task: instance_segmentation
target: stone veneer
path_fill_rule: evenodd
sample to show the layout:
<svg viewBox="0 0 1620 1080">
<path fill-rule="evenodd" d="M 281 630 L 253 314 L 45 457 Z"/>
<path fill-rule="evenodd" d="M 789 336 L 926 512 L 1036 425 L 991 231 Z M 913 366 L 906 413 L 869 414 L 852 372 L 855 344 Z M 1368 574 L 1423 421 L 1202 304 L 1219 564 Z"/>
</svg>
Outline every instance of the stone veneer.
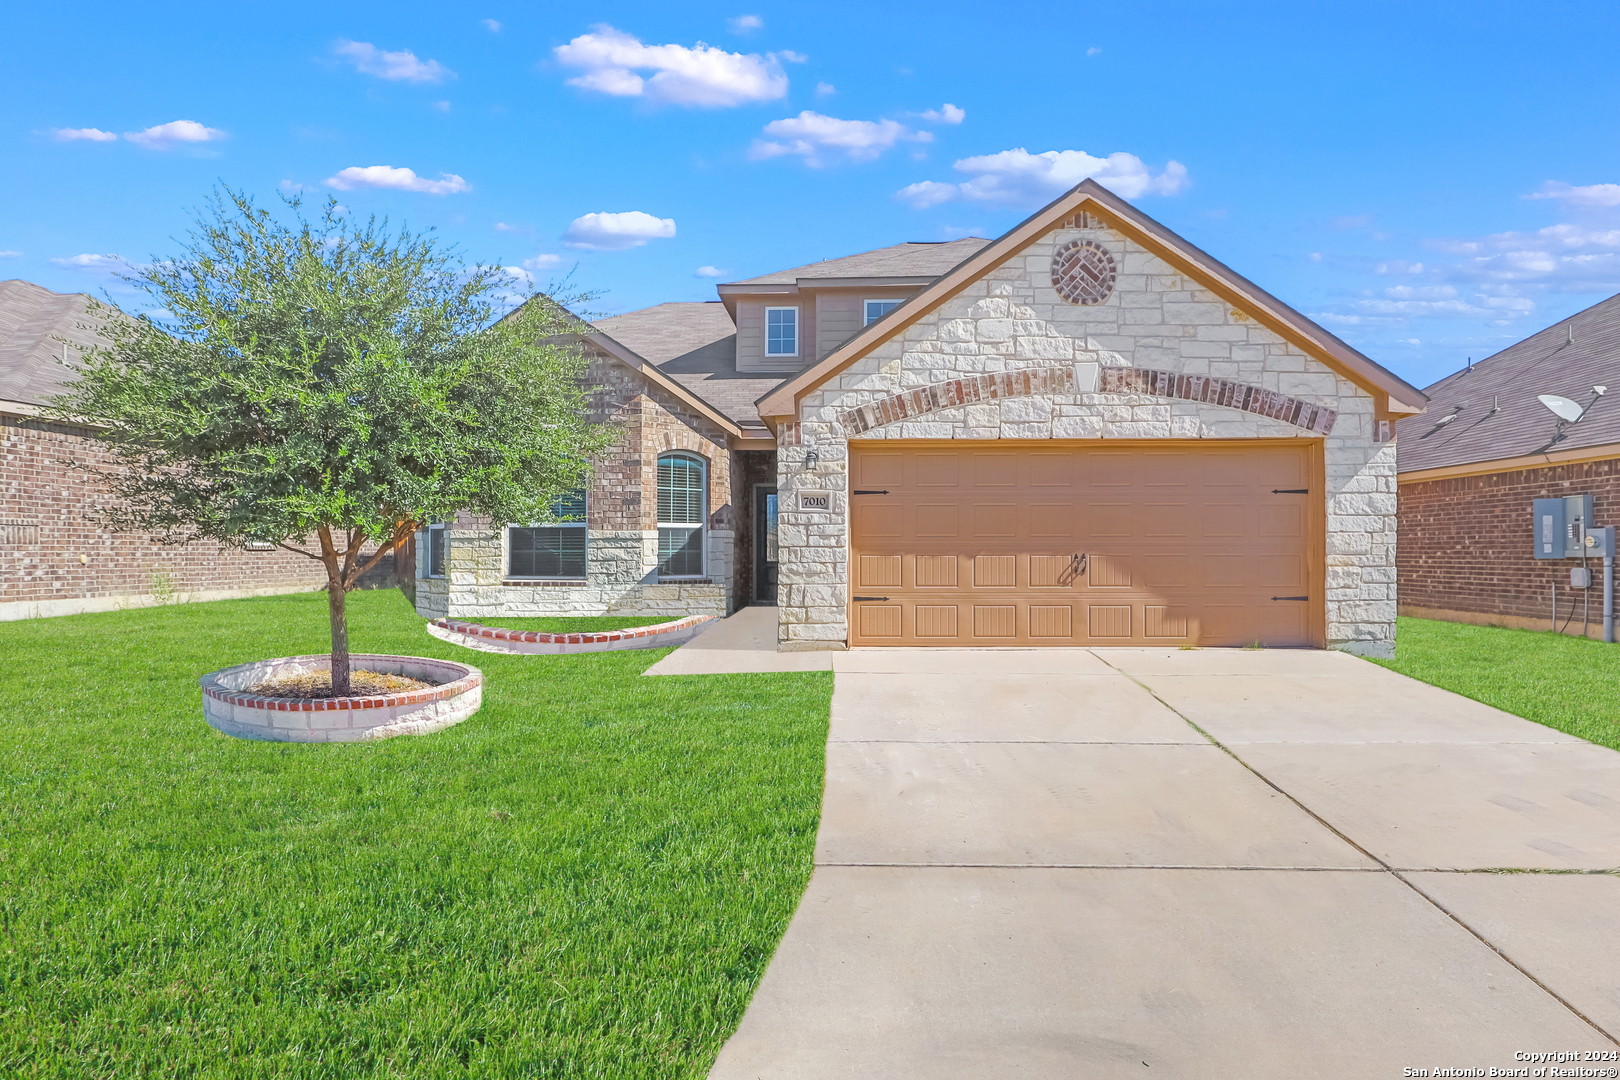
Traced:
<svg viewBox="0 0 1620 1080">
<path fill-rule="evenodd" d="M 1393 656 L 1395 625 L 1395 448 L 1378 440 L 1374 398 L 1121 233 L 1096 227 L 1057 229 L 1013 256 L 801 399 L 798 422 L 784 426 L 777 483 L 787 505 L 795 488 L 833 491 L 832 514 L 785 513 L 781 520 L 780 647 L 788 651 L 844 648 L 847 642 L 848 551 L 847 484 L 849 439 L 1179 439 L 1308 438 L 1322 440 L 1326 479 L 1327 640 L 1330 647 L 1373 656 Z M 1112 295 L 1093 307 L 1063 302 L 1050 283 L 1055 249 L 1076 240 L 1092 240 L 1113 255 L 1118 272 Z M 981 376 L 1025 372 L 1023 387 L 953 403 L 936 384 L 983 382 Z M 923 409 L 868 408 L 920 389 L 931 390 Z M 1150 370 L 1126 376 L 1118 368 Z M 808 452 L 819 459 L 806 469 Z"/>
</svg>

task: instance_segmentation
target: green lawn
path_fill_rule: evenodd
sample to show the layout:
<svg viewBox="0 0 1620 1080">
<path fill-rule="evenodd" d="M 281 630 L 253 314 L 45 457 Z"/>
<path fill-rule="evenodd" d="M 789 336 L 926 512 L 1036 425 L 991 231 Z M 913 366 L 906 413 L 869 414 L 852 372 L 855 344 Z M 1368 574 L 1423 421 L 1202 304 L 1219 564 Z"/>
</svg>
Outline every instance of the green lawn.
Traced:
<svg viewBox="0 0 1620 1080">
<path fill-rule="evenodd" d="M 1484 627 L 1403 617 L 1398 620 L 1396 660 L 1375 662 L 1399 672 L 1599 744 L 1620 750 L 1620 646 L 1549 632 Z"/>
<path fill-rule="evenodd" d="M 373 744 L 314 746 L 244 742 L 218 735 L 201 720 L 198 675 L 247 660 L 321 651 L 326 643 L 324 596 L 319 593 L 0 624 L 0 1077 L 701 1077 L 735 1025 L 806 884 L 817 822 L 831 682 L 829 673 L 639 678 L 664 649 L 539 658 L 473 653 L 433 639 L 396 591 L 353 593 L 350 626 L 355 649 L 469 659 L 488 677 L 483 711 L 446 732 Z"/>
<path fill-rule="evenodd" d="M 552 633 L 595 633 L 660 624 L 673 621 L 675 617 L 607 616 L 536 617 L 515 617 L 502 616 L 464 619 L 491 628 Z"/>
</svg>

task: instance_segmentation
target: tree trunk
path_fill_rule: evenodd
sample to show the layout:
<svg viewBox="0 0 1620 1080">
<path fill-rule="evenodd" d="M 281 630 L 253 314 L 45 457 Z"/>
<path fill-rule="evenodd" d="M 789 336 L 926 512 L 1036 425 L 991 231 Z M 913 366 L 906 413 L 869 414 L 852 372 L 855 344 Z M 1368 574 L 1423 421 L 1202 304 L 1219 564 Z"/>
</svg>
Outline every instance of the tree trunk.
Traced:
<svg viewBox="0 0 1620 1080">
<path fill-rule="evenodd" d="M 346 617 L 346 592 L 340 580 L 334 580 L 328 585 L 331 632 L 331 677 L 332 693 L 335 698 L 349 696 L 351 687 L 349 638 Z"/>
</svg>

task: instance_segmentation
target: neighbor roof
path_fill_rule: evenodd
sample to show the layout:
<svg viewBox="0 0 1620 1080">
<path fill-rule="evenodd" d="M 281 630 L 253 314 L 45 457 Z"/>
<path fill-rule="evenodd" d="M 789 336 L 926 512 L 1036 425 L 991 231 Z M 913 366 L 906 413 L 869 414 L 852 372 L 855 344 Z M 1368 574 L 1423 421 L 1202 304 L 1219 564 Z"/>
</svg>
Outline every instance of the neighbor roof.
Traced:
<svg viewBox="0 0 1620 1080">
<path fill-rule="evenodd" d="M 857 254 L 818 262 L 720 286 L 724 288 L 741 285 L 787 285 L 814 280 L 882 277 L 929 278 L 944 274 L 991 242 L 986 238 L 968 237 L 946 242 L 908 242 Z"/>
<path fill-rule="evenodd" d="M 98 342 L 93 329 L 101 321 L 90 318 L 86 310 L 91 298 L 83 293 L 59 294 L 20 279 L 0 281 L 0 400 L 44 406 L 78 375 L 58 362 L 64 353 L 60 338 L 66 338 L 84 351 Z"/>
<path fill-rule="evenodd" d="M 1358 384 L 1383 396 L 1392 412 L 1422 412 L 1425 400 L 1421 392 L 1303 315 L 1149 217 L 1095 181 L 1087 179 L 991 243 L 982 246 L 960 264 L 884 318 L 872 323 L 823 359 L 785 382 L 760 403 L 761 417 L 787 419 L 796 416 L 798 399 L 864 356 L 878 344 L 903 332 L 907 326 L 1081 209 L 1087 209 L 1241 309 L 1269 329 Z"/>
<path fill-rule="evenodd" d="M 736 329 L 723 303 L 714 302 L 671 302 L 607 318 L 593 324 L 605 333 L 652 364 L 745 429 L 753 429 L 761 437 L 767 435 L 754 402 L 782 381 L 783 376 L 739 373 L 736 366 Z"/>
<path fill-rule="evenodd" d="M 1620 442 L 1620 295 L 1616 295 L 1443 379 L 1424 390 L 1431 400 L 1428 416 L 1406 418 L 1398 424 L 1397 458 L 1399 473 L 1456 467 L 1550 452 L 1557 457 L 1584 448 Z M 1610 387 L 1577 422 L 1564 427 L 1564 438 L 1553 444 L 1559 418 L 1536 399 L 1544 393 L 1569 398 L 1584 406 L 1593 400 L 1593 385 Z"/>
</svg>

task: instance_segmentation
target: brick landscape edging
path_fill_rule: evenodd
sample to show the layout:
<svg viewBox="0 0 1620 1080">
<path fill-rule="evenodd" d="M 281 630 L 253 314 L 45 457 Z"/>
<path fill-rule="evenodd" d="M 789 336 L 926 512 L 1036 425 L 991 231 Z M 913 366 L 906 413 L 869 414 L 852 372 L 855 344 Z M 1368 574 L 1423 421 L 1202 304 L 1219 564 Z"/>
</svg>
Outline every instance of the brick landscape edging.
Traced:
<svg viewBox="0 0 1620 1080">
<path fill-rule="evenodd" d="M 312 742 L 343 742 L 372 740 L 406 734 L 426 734 L 455 724 L 476 712 L 481 705 L 482 671 L 469 665 L 432 658 L 351 653 L 353 670 L 365 669 L 423 679 L 445 679 L 431 688 L 399 694 L 365 696 L 343 699 L 300 699 L 250 694 L 243 689 L 284 673 L 330 670 L 330 654 L 277 658 L 239 665 L 207 674 L 199 680 L 203 693 L 205 718 L 218 730 L 237 737 L 271 741 Z"/>
<path fill-rule="evenodd" d="M 489 651 L 531 654 L 550 654 L 667 647 L 688 640 L 717 618 L 711 614 L 689 616 L 657 625 L 593 633 L 552 633 L 511 630 L 446 618 L 434 619 L 429 624 L 430 632 L 435 628 L 443 633 L 434 634 L 447 641 Z"/>
</svg>

